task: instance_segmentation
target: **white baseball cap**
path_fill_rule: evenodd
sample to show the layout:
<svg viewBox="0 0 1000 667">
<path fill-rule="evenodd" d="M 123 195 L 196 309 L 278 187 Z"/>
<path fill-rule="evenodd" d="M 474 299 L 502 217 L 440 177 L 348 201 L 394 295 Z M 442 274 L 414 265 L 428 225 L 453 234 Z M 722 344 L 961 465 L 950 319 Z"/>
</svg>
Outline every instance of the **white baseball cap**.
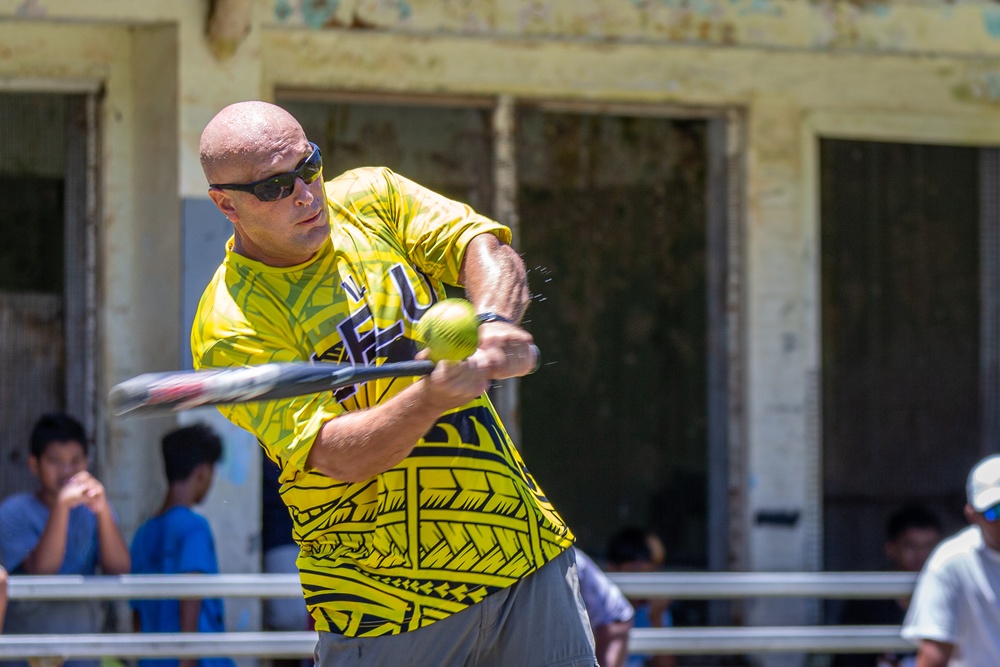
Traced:
<svg viewBox="0 0 1000 667">
<path fill-rule="evenodd" d="M 967 488 L 968 503 L 978 512 L 982 512 L 1000 503 L 1000 455 L 993 455 L 982 460 L 971 471 L 968 479 Z"/>
</svg>

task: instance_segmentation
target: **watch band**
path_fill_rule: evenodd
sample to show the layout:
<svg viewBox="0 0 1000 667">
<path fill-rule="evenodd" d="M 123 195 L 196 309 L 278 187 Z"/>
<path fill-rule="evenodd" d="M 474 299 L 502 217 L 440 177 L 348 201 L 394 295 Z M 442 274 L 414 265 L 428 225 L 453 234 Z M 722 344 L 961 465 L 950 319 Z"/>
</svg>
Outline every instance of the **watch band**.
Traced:
<svg viewBox="0 0 1000 667">
<path fill-rule="evenodd" d="M 491 322 L 500 322 L 510 324 L 516 324 L 514 321 L 508 318 L 491 311 L 487 311 L 478 314 L 477 317 L 479 320 L 480 324 Z"/>
</svg>

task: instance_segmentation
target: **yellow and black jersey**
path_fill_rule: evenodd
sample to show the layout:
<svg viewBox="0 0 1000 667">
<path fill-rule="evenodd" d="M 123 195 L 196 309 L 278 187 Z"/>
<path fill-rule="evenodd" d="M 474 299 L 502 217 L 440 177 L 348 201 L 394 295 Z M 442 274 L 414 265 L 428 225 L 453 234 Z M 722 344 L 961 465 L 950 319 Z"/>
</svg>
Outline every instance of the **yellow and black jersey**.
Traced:
<svg viewBox="0 0 1000 667">
<path fill-rule="evenodd" d="M 401 464 L 363 483 L 344 483 L 307 468 L 308 451 L 323 424 L 345 412 L 367 408 L 395 395 L 417 378 L 389 378 L 313 395 L 219 408 L 235 424 L 255 434 L 271 458 L 281 466 L 281 494 L 294 520 L 294 537 L 301 547 L 299 566 L 305 597 L 318 629 L 356 637 L 393 634 L 419 628 L 461 610 L 534 571 L 566 549 L 574 539 L 528 471 L 486 395 L 443 416 Z M 307 263 L 278 269 L 235 254 L 230 240 L 225 259 L 201 298 L 191 336 L 195 368 L 214 368 L 309 360 L 371 365 L 412 359 L 416 352 L 413 331 L 422 314 L 444 295 L 443 283 L 458 284 L 462 253 L 473 237 L 486 231 L 509 243 L 510 231 L 505 227 L 385 169 L 367 168 L 350 171 L 326 184 L 332 239 Z"/>
</svg>

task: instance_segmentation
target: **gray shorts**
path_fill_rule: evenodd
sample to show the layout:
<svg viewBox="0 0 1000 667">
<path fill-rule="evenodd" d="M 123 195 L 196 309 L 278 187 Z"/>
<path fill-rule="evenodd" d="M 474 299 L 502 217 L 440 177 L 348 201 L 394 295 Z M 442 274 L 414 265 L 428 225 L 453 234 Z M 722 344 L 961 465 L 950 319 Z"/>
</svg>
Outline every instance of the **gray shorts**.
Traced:
<svg viewBox="0 0 1000 667">
<path fill-rule="evenodd" d="M 315 657 L 319 667 L 363 666 L 464 667 L 597 667 L 594 640 L 587 613 L 581 596 L 573 550 L 568 548 L 563 554 L 519 582 L 454 615 L 417 630 L 389 636 L 370 638 L 353 638 L 320 631 Z"/>
</svg>

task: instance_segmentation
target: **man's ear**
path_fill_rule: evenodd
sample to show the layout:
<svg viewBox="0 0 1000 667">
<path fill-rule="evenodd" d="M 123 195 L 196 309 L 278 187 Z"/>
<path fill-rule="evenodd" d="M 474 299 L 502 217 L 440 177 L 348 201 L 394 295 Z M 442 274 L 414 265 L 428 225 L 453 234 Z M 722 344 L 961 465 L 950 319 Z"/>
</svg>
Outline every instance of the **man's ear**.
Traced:
<svg viewBox="0 0 1000 667">
<path fill-rule="evenodd" d="M 966 504 L 964 508 L 964 514 L 969 524 L 973 524 L 978 525 L 978 516 L 974 508 L 970 504 Z"/>
<path fill-rule="evenodd" d="M 239 218 L 238 212 L 236 210 L 233 199 L 226 191 L 215 188 L 209 188 L 209 195 L 217 207 L 225 216 L 231 222 L 237 222 Z"/>
<path fill-rule="evenodd" d="M 39 477 L 39 461 L 37 457 L 33 454 L 29 454 L 28 459 L 28 464 L 29 470 L 34 476 Z"/>
<path fill-rule="evenodd" d="M 210 479 L 212 475 L 212 464 L 202 462 L 197 465 L 194 470 L 194 475 L 202 484 L 206 479 Z"/>
</svg>

